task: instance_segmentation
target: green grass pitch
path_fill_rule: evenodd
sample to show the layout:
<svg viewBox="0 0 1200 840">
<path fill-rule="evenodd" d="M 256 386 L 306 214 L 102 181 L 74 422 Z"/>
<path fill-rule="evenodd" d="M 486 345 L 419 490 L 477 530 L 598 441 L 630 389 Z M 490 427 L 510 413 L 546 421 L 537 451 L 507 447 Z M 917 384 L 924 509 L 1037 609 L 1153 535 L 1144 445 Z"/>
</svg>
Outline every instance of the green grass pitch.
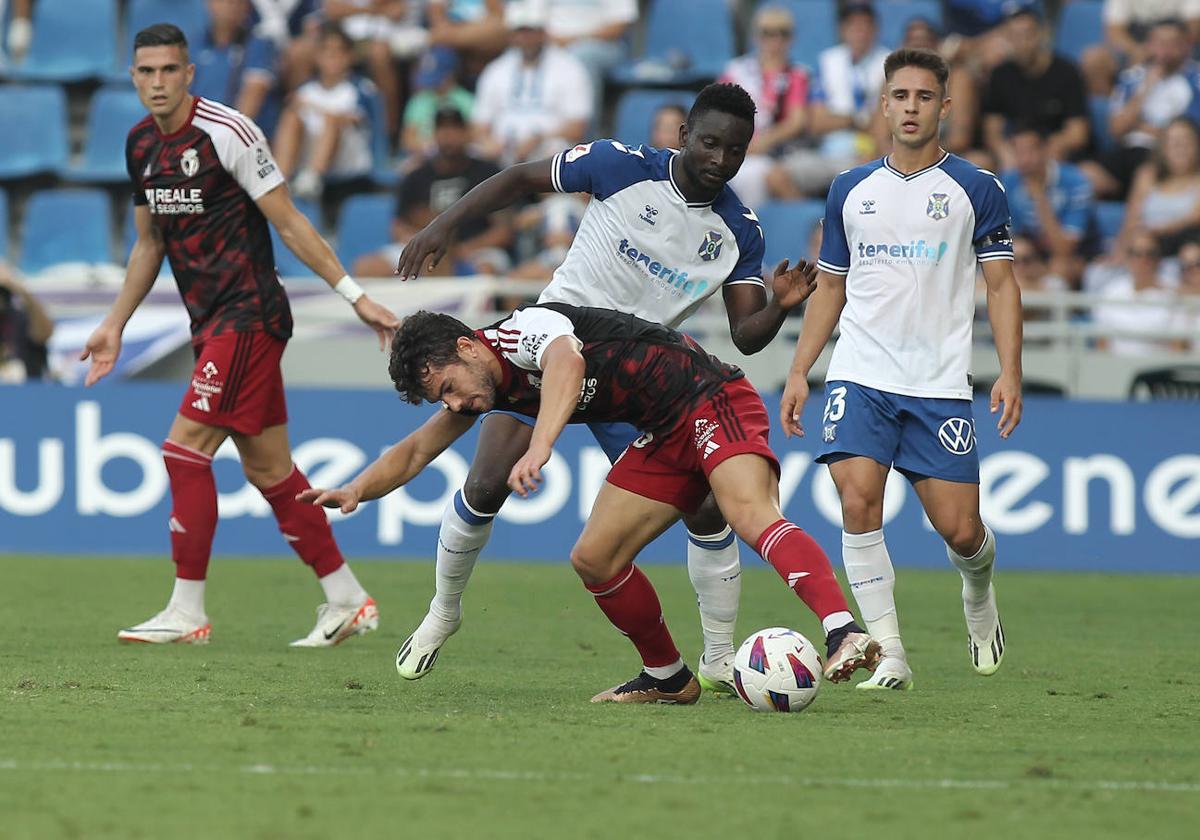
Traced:
<svg viewBox="0 0 1200 840">
<path fill-rule="evenodd" d="M 885 836 L 889 838 L 1193 837 L 1200 806 L 1200 665 L 1196 615 L 1200 578 L 1002 573 L 997 583 L 1010 647 L 1000 675 L 980 679 L 969 669 L 955 572 L 901 571 L 897 595 L 916 676 L 915 692 L 882 696 L 826 684 L 811 709 L 799 715 L 756 715 L 736 700 L 706 696 L 694 708 L 591 706 L 589 696 L 636 673 L 635 652 L 606 622 L 567 566 L 481 563 L 466 600 L 466 621 L 428 678 L 407 684 L 394 674 L 393 653 L 428 603 L 432 568 L 426 563 L 358 563 L 359 575 L 381 604 L 381 631 L 333 650 L 289 650 L 287 642 L 309 631 L 319 591 L 307 570 L 291 559 L 217 559 L 208 588 L 214 640 L 206 647 L 118 646 L 114 632 L 161 607 L 172 573 L 166 560 L 0 556 L 0 838 L 39 838 L 617 837 L 625 835 L 780 838 Z M 762 626 L 788 624 L 817 639 L 819 627 L 774 575 L 746 556 L 739 638 Z M 678 642 L 694 665 L 700 631 L 683 565 L 648 567 Z"/>
</svg>

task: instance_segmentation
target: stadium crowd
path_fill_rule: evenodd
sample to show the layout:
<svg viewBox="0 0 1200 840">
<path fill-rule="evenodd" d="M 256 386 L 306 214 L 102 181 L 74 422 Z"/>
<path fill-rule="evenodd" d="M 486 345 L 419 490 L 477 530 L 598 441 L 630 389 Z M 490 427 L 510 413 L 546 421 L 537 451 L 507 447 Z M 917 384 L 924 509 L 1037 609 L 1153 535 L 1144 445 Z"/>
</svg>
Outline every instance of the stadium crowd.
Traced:
<svg viewBox="0 0 1200 840">
<path fill-rule="evenodd" d="M 1194 59 L 1200 28 L 1200 0 L 582 0 L 90 0 L 13 0 L 5 11 L 0 114 L 19 114 L 29 90 L 59 88 L 65 136 L 58 162 L 20 167 L 12 136 L 0 143 L 0 224 L 19 232 L 14 241 L 34 242 L 38 191 L 73 186 L 72 194 L 103 188 L 125 218 L 123 142 L 138 108 L 125 71 L 134 30 L 167 19 L 187 31 L 196 72 L 193 93 L 229 104 L 260 123 L 304 211 L 345 236 L 338 249 L 359 275 L 388 274 L 408 237 L 499 167 L 544 156 L 596 137 L 672 146 L 693 92 L 715 78 L 744 86 L 758 106 L 756 134 L 734 188 L 746 204 L 761 210 L 770 256 L 807 254 L 826 190 L 838 171 L 887 152 L 889 140 L 877 106 L 886 53 L 899 45 L 937 50 L 950 62 L 952 110 L 943 127 L 943 147 L 997 173 L 1012 208 L 1018 280 L 1030 291 L 1087 291 L 1105 300 L 1083 316 L 1120 328 L 1200 331 L 1196 318 L 1172 305 L 1179 295 L 1200 295 L 1200 66 Z M 548 280 L 565 251 L 586 205 L 586 197 L 554 195 L 479 222 L 464 233 L 441 271 Z M 395 194 L 389 232 L 350 245 L 344 210 L 364 194 Z M 1197 348 L 1198 340 L 1111 341 L 1107 350 L 1128 354 Z M 80 36 L 89 15 L 111 28 L 111 38 L 83 32 L 87 42 L 104 41 L 96 65 L 79 67 Z M 25 246 L 16 264 L 28 274 L 52 265 Z M 14 312 L 28 296 L 10 295 Z M 4 229 L 0 257 L 10 253 Z M 1046 314 L 1030 305 L 1029 320 Z"/>
</svg>

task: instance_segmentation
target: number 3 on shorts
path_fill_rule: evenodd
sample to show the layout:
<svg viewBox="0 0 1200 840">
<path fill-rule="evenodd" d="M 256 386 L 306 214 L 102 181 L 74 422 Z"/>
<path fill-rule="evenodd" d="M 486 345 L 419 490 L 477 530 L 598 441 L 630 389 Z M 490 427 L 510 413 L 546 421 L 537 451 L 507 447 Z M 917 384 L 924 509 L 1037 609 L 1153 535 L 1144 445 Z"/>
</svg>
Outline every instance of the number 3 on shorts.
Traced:
<svg viewBox="0 0 1200 840">
<path fill-rule="evenodd" d="M 846 387 L 842 386 L 838 386 L 830 390 L 823 414 L 823 423 L 836 422 L 842 419 L 845 413 L 845 398 L 847 391 Z"/>
</svg>

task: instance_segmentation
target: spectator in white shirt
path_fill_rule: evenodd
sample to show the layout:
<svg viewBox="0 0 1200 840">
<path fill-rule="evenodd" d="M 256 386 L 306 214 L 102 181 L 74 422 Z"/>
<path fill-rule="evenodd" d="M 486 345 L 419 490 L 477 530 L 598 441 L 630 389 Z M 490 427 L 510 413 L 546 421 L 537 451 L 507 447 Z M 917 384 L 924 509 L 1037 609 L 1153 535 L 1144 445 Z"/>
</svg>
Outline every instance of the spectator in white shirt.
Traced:
<svg viewBox="0 0 1200 840">
<path fill-rule="evenodd" d="M 595 102 L 601 102 L 605 74 L 626 58 L 627 52 L 626 33 L 638 16 L 637 0 L 545 0 L 547 7 L 546 31 L 552 43 L 571 52 L 586 66 L 593 80 L 593 97 Z"/>
<path fill-rule="evenodd" d="M 1118 71 L 1124 66 L 1136 65 L 1149 59 L 1146 42 L 1150 30 L 1156 22 L 1171 19 L 1185 21 L 1193 41 L 1200 40 L 1200 0 L 1104 0 L 1102 15 L 1104 25 L 1105 41 L 1087 48 L 1081 56 L 1081 69 L 1091 95 L 1107 96 L 1111 94 Z"/>
<path fill-rule="evenodd" d="M 1177 325 L 1177 314 L 1173 305 L 1175 294 L 1163 284 L 1163 268 L 1159 246 L 1154 236 L 1144 230 L 1131 235 L 1125 254 L 1125 271 L 1111 280 L 1101 292 L 1106 302 L 1096 305 L 1093 314 L 1094 323 L 1118 333 L 1122 331 L 1137 331 L 1145 336 L 1102 336 L 1097 342 L 1099 348 L 1121 356 L 1142 356 L 1169 352 L 1179 346 L 1179 341 L 1155 336 L 1171 329 Z"/>
<path fill-rule="evenodd" d="M 593 116 L 593 93 L 591 80 L 583 63 L 564 49 L 547 43 L 545 10 L 531 2 L 511 2 L 505 11 L 512 46 L 484 69 L 478 83 L 473 121 L 476 141 L 482 154 L 498 161 L 504 166 L 538 157 L 548 156 L 582 140 Z"/>
</svg>

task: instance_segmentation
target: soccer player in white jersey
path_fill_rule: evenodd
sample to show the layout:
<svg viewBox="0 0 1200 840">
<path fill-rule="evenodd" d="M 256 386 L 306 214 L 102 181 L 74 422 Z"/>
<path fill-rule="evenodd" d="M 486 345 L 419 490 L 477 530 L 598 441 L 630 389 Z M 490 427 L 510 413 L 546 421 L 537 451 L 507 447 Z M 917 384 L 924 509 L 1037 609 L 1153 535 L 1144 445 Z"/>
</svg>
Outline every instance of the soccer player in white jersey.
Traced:
<svg viewBox="0 0 1200 840">
<path fill-rule="evenodd" d="M 990 675 L 1000 667 L 1005 643 L 991 579 L 996 550 L 994 533 L 981 521 L 970 367 L 976 264 L 982 268 L 1001 373 L 991 392 L 991 412 L 1003 407 L 997 429 L 1007 439 L 1021 419 L 1021 301 L 1013 275 L 1009 212 L 1003 190 L 993 174 L 939 148 L 938 129 L 951 104 L 946 94 L 947 66 L 938 55 L 924 50 L 900 49 L 887 56 L 882 108 L 894 140 L 889 156 L 838 175 L 828 196 L 816 291 L 810 301 L 783 396 L 781 416 L 786 435 L 805 434 L 798 418 L 808 395 L 808 372 L 838 325 L 841 331 L 827 373 L 819 461 L 827 464 L 842 502 L 843 558 L 850 586 L 871 634 L 882 644 L 884 658 L 872 677 L 857 686 L 866 689 L 911 689 L 913 676 L 901 640 L 893 595 L 895 576 L 882 531 L 883 489 L 892 466 L 909 479 L 935 530 L 946 542 L 949 559 L 959 569 L 972 664 L 979 674 Z"/>
<path fill-rule="evenodd" d="M 774 270 L 770 303 L 762 277 L 763 235 L 757 219 L 726 184 L 741 167 L 754 130 L 754 103 L 746 92 L 735 84 L 710 85 L 700 92 L 679 135 L 680 151 L 628 146 L 611 139 L 578 145 L 549 159 L 511 166 L 476 187 L 409 242 L 395 272 L 407 280 L 444 256 L 460 223 L 469 218 L 495 211 L 532 192 L 587 192 L 593 196 L 568 254 L 538 301 L 614 309 L 672 327 L 677 326 L 720 289 L 735 344 L 744 353 L 758 352 L 776 335 L 788 311 L 805 299 L 814 268 L 803 262 L 788 270 L 786 260 Z M 401 675 L 415 680 L 431 668 L 443 643 L 461 624 L 461 598 L 477 557 L 489 537 L 495 515 L 509 495 L 508 474 L 528 448 L 532 421 L 494 411 L 483 422 L 476 453 L 466 482 L 445 511 L 439 536 L 435 595 L 425 619 L 405 643 L 410 652 L 399 665 Z M 710 496 L 700 510 L 684 519 L 689 533 L 688 570 L 698 596 L 705 648 L 697 670 L 702 686 L 732 692 L 733 635 L 740 589 L 740 567 L 735 537 Z M 596 423 L 589 426 L 612 461 L 639 435 L 631 425 Z"/>
</svg>

